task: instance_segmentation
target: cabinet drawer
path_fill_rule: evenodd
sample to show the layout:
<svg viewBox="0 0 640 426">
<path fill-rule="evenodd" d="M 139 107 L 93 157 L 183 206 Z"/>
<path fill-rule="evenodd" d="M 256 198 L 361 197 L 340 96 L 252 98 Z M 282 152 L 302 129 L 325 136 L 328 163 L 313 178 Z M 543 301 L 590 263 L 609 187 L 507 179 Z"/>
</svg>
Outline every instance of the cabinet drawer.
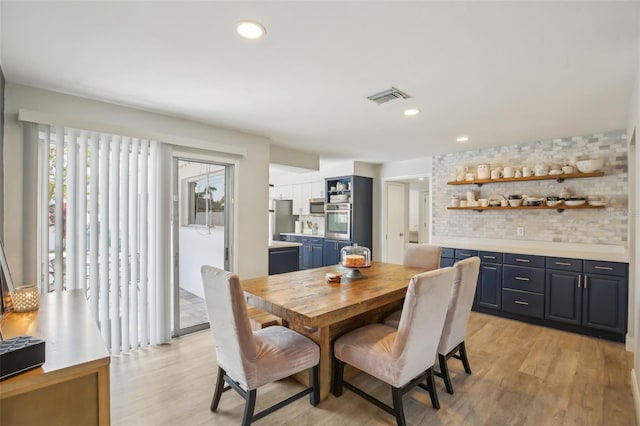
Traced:
<svg viewBox="0 0 640 426">
<path fill-rule="evenodd" d="M 532 293 L 523 291 L 507 289 L 503 289 L 502 307 L 503 311 L 542 319 L 544 312 L 544 296 L 541 294 Z"/>
<path fill-rule="evenodd" d="M 324 242 L 322 238 L 312 237 L 302 237 L 301 239 L 303 244 L 318 245 L 323 245 L 323 241 Z"/>
<path fill-rule="evenodd" d="M 503 257 L 503 263 L 512 265 L 533 267 L 540 268 L 545 268 L 545 257 L 541 256 L 518 254 L 505 253 Z"/>
<path fill-rule="evenodd" d="M 512 289 L 540 293 L 544 293 L 545 277 L 545 269 L 524 267 L 509 265 L 504 265 L 503 270 L 503 288 L 507 288 Z"/>
<path fill-rule="evenodd" d="M 594 274 L 606 275 L 627 276 L 628 265 L 627 263 L 611 262 L 602 261 L 584 260 L 584 272 Z"/>
<path fill-rule="evenodd" d="M 442 248 L 441 257 L 448 258 L 454 258 L 454 249 L 452 248 L 444 248 L 444 247 Z"/>
<path fill-rule="evenodd" d="M 453 266 L 455 261 L 453 258 L 446 258 L 442 257 L 440 261 L 440 266 L 441 268 Z"/>
<path fill-rule="evenodd" d="M 479 255 L 477 250 L 459 249 L 455 249 L 455 260 L 459 260 L 475 256 Z"/>
<path fill-rule="evenodd" d="M 478 254 L 482 263 L 496 263 L 501 264 L 503 261 L 503 254 L 500 252 L 483 251 L 479 251 Z"/>
<path fill-rule="evenodd" d="M 582 272 L 582 260 L 578 259 L 569 258 L 553 257 L 546 257 L 546 268 L 549 269 L 561 270 L 577 272 Z"/>
</svg>

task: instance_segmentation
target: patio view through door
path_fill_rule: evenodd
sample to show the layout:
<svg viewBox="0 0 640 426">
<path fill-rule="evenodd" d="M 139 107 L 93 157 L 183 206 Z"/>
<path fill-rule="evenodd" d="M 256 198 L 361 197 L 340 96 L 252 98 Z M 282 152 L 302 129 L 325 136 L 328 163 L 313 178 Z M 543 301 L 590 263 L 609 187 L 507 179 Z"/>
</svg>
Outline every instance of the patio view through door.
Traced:
<svg viewBox="0 0 640 426">
<path fill-rule="evenodd" d="M 174 308 L 173 335 L 177 336 L 203 329 L 208 327 L 208 322 L 200 272 L 202 265 L 209 265 L 230 270 L 229 247 L 229 237 L 231 233 L 232 203 L 227 201 L 232 200 L 233 176 L 233 165 L 204 161 L 199 159 L 181 158 L 174 158 L 174 210 L 173 219 L 174 263 L 173 304 Z"/>
</svg>

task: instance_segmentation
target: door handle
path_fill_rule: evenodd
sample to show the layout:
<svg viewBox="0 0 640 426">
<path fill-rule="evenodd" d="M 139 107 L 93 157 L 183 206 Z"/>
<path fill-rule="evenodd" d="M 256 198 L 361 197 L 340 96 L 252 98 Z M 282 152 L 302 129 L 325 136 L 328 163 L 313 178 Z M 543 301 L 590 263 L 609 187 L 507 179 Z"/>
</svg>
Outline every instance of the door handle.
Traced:
<svg viewBox="0 0 640 426">
<path fill-rule="evenodd" d="M 528 306 L 530 304 L 527 302 L 516 300 L 515 302 L 516 304 Z"/>
<path fill-rule="evenodd" d="M 531 279 L 524 277 L 520 277 L 516 276 L 515 279 L 517 280 L 524 281 L 528 281 Z"/>
<path fill-rule="evenodd" d="M 587 280 L 588 276 L 586 274 L 584 278 L 583 288 L 586 289 L 587 289 Z"/>
<path fill-rule="evenodd" d="M 531 261 L 527 259 L 516 258 L 515 260 L 518 262 L 528 263 Z"/>
<path fill-rule="evenodd" d="M 594 266 L 594 269 L 605 270 L 612 271 L 613 269 L 612 267 L 598 266 Z"/>
<path fill-rule="evenodd" d="M 581 288 L 581 282 L 582 276 L 580 273 L 578 276 L 578 288 Z"/>
<path fill-rule="evenodd" d="M 556 265 L 567 266 L 572 266 L 572 264 L 567 262 L 555 262 Z"/>
</svg>

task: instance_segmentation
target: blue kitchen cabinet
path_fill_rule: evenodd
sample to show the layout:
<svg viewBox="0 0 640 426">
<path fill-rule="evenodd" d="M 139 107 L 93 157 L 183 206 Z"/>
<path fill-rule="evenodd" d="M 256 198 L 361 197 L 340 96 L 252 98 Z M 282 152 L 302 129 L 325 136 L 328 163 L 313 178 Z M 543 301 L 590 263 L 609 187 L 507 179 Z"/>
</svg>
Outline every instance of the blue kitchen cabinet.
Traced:
<svg viewBox="0 0 640 426">
<path fill-rule="evenodd" d="M 627 264 L 612 262 L 603 262 L 584 260 L 584 279 L 582 287 L 582 326 L 622 334 L 626 332 L 627 324 Z"/>
<path fill-rule="evenodd" d="M 475 299 L 476 305 L 492 309 L 501 309 L 502 277 L 503 271 L 503 267 L 501 263 L 495 263 L 495 257 L 493 253 L 484 255 L 486 260 L 484 260 L 481 251 L 481 260 Z M 487 260 L 486 256 L 491 256 Z M 490 262 L 485 261 L 490 259 Z"/>
<path fill-rule="evenodd" d="M 340 257 L 341 249 L 352 244 L 350 241 L 327 239 L 325 239 L 324 246 L 324 265 L 327 266 L 337 265 L 340 261 Z"/>
<path fill-rule="evenodd" d="M 323 245 L 323 238 L 307 237 L 302 237 L 301 240 L 302 245 L 300 248 L 300 269 L 309 269 L 322 267 L 324 262 L 323 255 L 324 250 Z"/>
<path fill-rule="evenodd" d="M 545 307 L 545 318 L 552 320 L 569 324 L 580 325 L 581 321 L 581 311 L 582 301 L 581 282 L 582 278 L 580 273 L 568 271 L 550 270 L 546 270 Z"/>
<path fill-rule="evenodd" d="M 441 253 L 440 266 L 441 268 L 446 267 L 450 267 L 454 265 L 455 261 L 454 256 L 454 252 L 455 252 L 453 248 L 444 248 L 443 246 Z"/>
</svg>

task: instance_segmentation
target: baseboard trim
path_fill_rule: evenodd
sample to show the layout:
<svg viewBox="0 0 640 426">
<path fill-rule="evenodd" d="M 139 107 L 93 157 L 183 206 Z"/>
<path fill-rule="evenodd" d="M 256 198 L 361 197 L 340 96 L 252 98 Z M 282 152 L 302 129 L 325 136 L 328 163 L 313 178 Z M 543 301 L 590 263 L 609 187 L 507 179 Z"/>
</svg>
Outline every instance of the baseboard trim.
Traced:
<svg viewBox="0 0 640 426">
<path fill-rule="evenodd" d="M 634 337 L 630 336 L 627 334 L 625 342 L 625 347 L 626 351 L 630 352 L 634 352 L 635 350 L 635 341 Z"/>
<path fill-rule="evenodd" d="M 636 373 L 634 367 L 631 371 L 631 384 L 632 396 L 634 404 L 636 421 L 636 425 L 640 425 L 640 392 L 637 379 Z"/>
</svg>

